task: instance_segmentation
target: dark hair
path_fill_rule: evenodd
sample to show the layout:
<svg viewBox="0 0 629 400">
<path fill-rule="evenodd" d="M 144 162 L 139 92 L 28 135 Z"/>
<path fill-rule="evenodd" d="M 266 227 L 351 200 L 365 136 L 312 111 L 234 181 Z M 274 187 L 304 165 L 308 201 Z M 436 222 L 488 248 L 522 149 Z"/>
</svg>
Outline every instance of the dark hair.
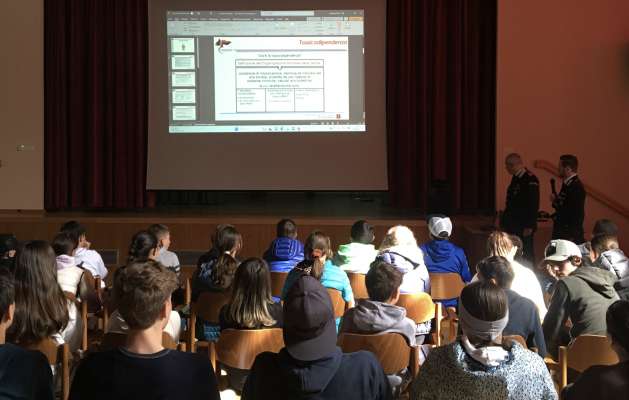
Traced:
<svg viewBox="0 0 629 400">
<path fill-rule="evenodd" d="M 476 267 L 479 275 L 485 281 L 489 281 L 494 280 L 499 287 L 503 289 L 508 289 L 510 288 L 514 278 L 514 272 L 509 262 L 506 258 L 499 256 L 492 256 L 484 259 L 479 262 Z"/>
<path fill-rule="evenodd" d="M 132 237 L 127 260 L 127 264 L 139 262 L 143 262 L 148 261 L 151 251 L 158 248 L 159 243 L 155 235 L 148 231 L 139 231 Z"/>
<path fill-rule="evenodd" d="M 159 263 L 152 260 L 141 262 L 135 262 L 117 270 L 115 277 L 113 289 L 113 300 L 129 328 L 141 330 L 146 329 L 153 325 L 158 318 L 164 303 L 177 287 L 177 278 L 174 272 L 170 271 Z"/>
<path fill-rule="evenodd" d="M 231 225 L 225 225 L 219 231 L 217 227 L 216 237 L 216 241 L 214 243 L 214 247 L 218 252 L 220 254 L 227 252 L 230 252 L 234 250 L 237 252 L 242 248 L 242 238 L 241 234 L 237 231 L 235 227 Z"/>
<path fill-rule="evenodd" d="M 616 224 L 612 221 L 608 219 L 600 219 L 596 221 L 592 232 L 593 236 L 602 235 L 609 235 L 616 236 L 618 233 L 618 228 Z"/>
<path fill-rule="evenodd" d="M 374 242 L 375 238 L 374 227 L 364 220 L 359 220 L 354 223 L 351 228 L 351 238 L 352 242 L 360 243 L 365 244 L 370 244 Z"/>
<path fill-rule="evenodd" d="M 59 232 L 54 238 L 52 243 L 52 247 L 54 251 L 57 256 L 64 255 L 72 255 L 73 251 L 78 247 L 78 238 L 68 232 Z"/>
<path fill-rule="evenodd" d="M 148 231 L 154 235 L 160 240 L 163 237 L 170 232 L 168 227 L 166 225 L 162 224 L 154 224 L 150 226 L 149 225 Z"/>
<path fill-rule="evenodd" d="M 324 261 L 323 259 L 324 255 L 327 259 L 331 259 L 332 254 L 330 238 L 321 231 L 313 231 L 308 237 L 304 245 L 304 250 L 305 260 L 298 265 L 302 264 L 302 269 L 311 268 L 310 275 L 314 277 L 318 280 L 321 278 L 324 267 Z"/>
<path fill-rule="evenodd" d="M 509 239 L 510 239 L 513 245 L 517 247 L 516 253 L 514 257 L 514 258 L 518 259 L 522 259 L 523 257 L 523 242 L 521 238 L 517 235 L 509 235 Z"/>
<path fill-rule="evenodd" d="M 606 251 L 619 248 L 618 238 L 613 235 L 596 235 L 591 240 L 591 249 L 599 256 Z"/>
<path fill-rule="evenodd" d="M 242 262 L 238 267 L 235 274 L 231 300 L 227 308 L 227 319 L 231 321 L 240 328 L 252 329 L 273 326 L 276 322 L 271 315 L 269 311 L 269 305 L 273 304 L 273 300 L 271 294 L 271 282 L 269 269 L 265 261 L 259 258 L 249 258 Z"/>
<path fill-rule="evenodd" d="M 77 221 L 73 220 L 65 223 L 60 227 L 60 232 L 66 232 L 70 234 L 76 238 L 77 243 L 79 242 L 81 237 L 86 235 L 86 228 Z"/>
<path fill-rule="evenodd" d="M 230 255 L 226 253 L 221 253 L 210 271 L 210 280 L 214 286 L 223 289 L 227 289 L 231 287 L 238 264 L 236 260 Z"/>
<path fill-rule="evenodd" d="M 490 281 L 476 281 L 464 287 L 461 293 L 460 299 L 468 313 L 478 319 L 485 321 L 496 321 L 502 319 L 507 314 L 508 308 L 508 300 L 504 291 L 498 286 Z"/>
<path fill-rule="evenodd" d="M 4 256 L 5 254 L 6 253 L 13 250 L 17 250 L 18 246 L 18 243 L 16 237 L 12 234 L 4 234 L 0 235 L 0 257 Z"/>
<path fill-rule="evenodd" d="M 403 274 L 391 264 L 381 260 L 377 260 L 371 263 L 370 268 L 365 278 L 365 284 L 370 299 L 374 301 L 384 302 L 390 299 L 401 285 L 403 278 Z"/>
<path fill-rule="evenodd" d="M 277 224 L 276 231 L 277 237 L 284 237 L 293 238 L 293 239 L 297 237 L 297 227 L 295 223 L 292 219 L 281 219 Z"/>
<path fill-rule="evenodd" d="M 567 167 L 571 169 L 575 174 L 578 170 L 578 158 L 575 156 L 570 154 L 560 155 L 560 161 L 561 165 L 565 168 Z"/>
<path fill-rule="evenodd" d="M 9 271 L 5 269 L 0 269 L 0 322 L 8 312 L 10 305 L 15 303 L 15 292 L 14 287 L 13 278 Z"/>
<path fill-rule="evenodd" d="M 629 301 L 625 300 L 619 300 L 610 305 L 606 313 L 607 330 L 613 341 L 619 344 L 625 351 L 629 352 Z"/>
<path fill-rule="evenodd" d="M 9 340 L 24 346 L 38 343 L 42 340 L 62 331 L 66 326 L 69 320 L 67 299 L 57 281 L 56 258 L 53 249 L 45 241 L 33 241 L 25 243 L 19 250 L 17 263 L 14 275 L 15 297 L 16 308 L 13 323 L 7 333 Z"/>
</svg>

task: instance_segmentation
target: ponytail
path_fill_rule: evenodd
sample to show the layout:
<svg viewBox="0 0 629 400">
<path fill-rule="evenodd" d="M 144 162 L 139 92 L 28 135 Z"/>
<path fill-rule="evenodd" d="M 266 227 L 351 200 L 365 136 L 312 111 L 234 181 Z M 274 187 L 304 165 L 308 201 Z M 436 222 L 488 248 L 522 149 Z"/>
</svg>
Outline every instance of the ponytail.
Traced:
<svg viewBox="0 0 629 400">
<path fill-rule="evenodd" d="M 210 275 L 210 279 L 214 285 L 222 289 L 227 289 L 231 287 L 237 267 L 237 262 L 229 253 L 224 253 L 219 256 L 214 266 L 211 270 Z"/>
</svg>

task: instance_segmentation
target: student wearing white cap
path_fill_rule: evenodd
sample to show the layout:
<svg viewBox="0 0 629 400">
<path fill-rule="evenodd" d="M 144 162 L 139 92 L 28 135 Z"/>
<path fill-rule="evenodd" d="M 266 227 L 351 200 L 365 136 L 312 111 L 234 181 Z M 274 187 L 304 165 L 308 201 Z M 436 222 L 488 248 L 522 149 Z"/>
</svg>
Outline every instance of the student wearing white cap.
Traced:
<svg viewBox="0 0 629 400">
<path fill-rule="evenodd" d="M 543 330 L 549 353 L 556 357 L 559 345 L 566 345 L 573 339 L 583 334 L 606 335 L 605 313 L 609 306 L 619 298 L 614 288 L 616 277 L 612 272 L 598 268 L 586 266 L 582 266 L 581 251 L 575 243 L 565 240 L 551 240 L 544 253 L 547 273 L 553 278 L 557 280 L 546 316 L 543 323 Z M 572 325 L 568 333 L 565 329 L 565 321 L 570 318 Z"/>
<path fill-rule="evenodd" d="M 424 261 L 429 272 L 432 273 L 455 273 L 461 275 L 461 280 L 465 283 L 469 283 L 471 279 L 471 275 L 467 259 L 463 249 L 455 245 L 449 241 L 453 227 L 452 221 L 447 216 L 435 215 L 428 218 L 428 228 L 430 235 L 431 241 L 423 244 L 420 247 L 424 255 Z M 457 299 L 451 299 L 442 302 L 444 306 L 448 307 L 457 305 Z"/>
</svg>

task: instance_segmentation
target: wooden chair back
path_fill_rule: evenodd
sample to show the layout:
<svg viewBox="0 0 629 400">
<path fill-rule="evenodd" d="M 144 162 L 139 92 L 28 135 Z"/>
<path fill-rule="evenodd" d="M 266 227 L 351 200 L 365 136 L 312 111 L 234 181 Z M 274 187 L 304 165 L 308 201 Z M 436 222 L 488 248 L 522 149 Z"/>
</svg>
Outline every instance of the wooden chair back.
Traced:
<svg viewBox="0 0 629 400">
<path fill-rule="evenodd" d="M 231 292 L 202 292 L 196 302 L 192 302 L 190 308 L 190 320 L 187 333 L 187 347 L 189 351 L 194 352 L 197 344 L 207 345 L 207 342 L 203 341 L 196 342 L 196 324 L 197 318 L 201 318 L 205 322 L 215 325 L 219 325 L 219 319 L 220 309 L 225 305 L 229 303 L 231 296 Z"/>
<path fill-rule="evenodd" d="M 271 282 L 271 290 L 272 296 L 277 297 L 281 297 L 282 292 L 286 279 L 288 275 L 288 272 L 270 272 Z"/>
<path fill-rule="evenodd" d="M 462 290 L 465 286 L 465 284 L 462 280 L 460 275 L 455 273 L 430 273 L 431 295 L 432 299 L 436 301 L 441 300 L 445 300 L 454 298 L 458 298 Z"/>
<path fill-rule="evenodd" d="M 60 345 L 50 338 L 42 341 L 36 344 L 25 347 L 31 350 L 39 351 L 45 355 L 48 361 L 51 366 L 60 367 L 60 370 L 57 370 L 61 377 L 62 400 L 67 400 L 69 396 L 70 386 L 70 370 L 69 366 L 70 354 L 69 347 L 67 343 Z"/>
<path fill-rule="evenodd" d="M 339 318 L 343 316 L 348 307 L 348 305 L 344 300 L 340 291 L 336 289 L 326 288 L 329 295 L 332 301 L 332 306 L 333 304 L 335 318 Z"/>
<path fill-rule="evenodd" d="M 528 349 L 528 347 L 526 341 L 522 336 L 518 335 L 504 335 L 503 338 L 503 343 L 507 344 L 511 342 L 512 341 L 518 342 L 520 345 L 526 349 Z"/>
<path fill-rule="evenodd" d="M 592 335 L 580 335 L 567 347 L 563 346 L 559 347 L 559 364 L 560 380 L 559 385 L 561 390 L 567 385 L 568 377 L 568 368 L 581 372 L 594 365 L 610 365 L 617 364 L 619 360 L 617 355 L 613 350 L 609 341 L 606 336 Z"/>
<path fill-rule="evenodd" d="M 252 367 L 257 355 L 263 352 L 270 352 L 277 353 L 284 347 L 283 332 L 282 328 L 269 328 L 267 329 L 249 330 L 227 329 L 222 331 L 219 340 L 215 343 L 216 360 L 222 364 L 229 367 L 248 370 Z"/>
<path fill-rule="evenodd" d="M 337 342 L 345 354 L 362 350 L 372 352 L 378 359 L 386 375 L 396 374 L 408 367 L 413 377 L 417 375 L 419 368 L 419 348 L 415 346 L 409 346 L 405 339 L 401 334 L 395 333 L 373 334 L 372 335 L 348 333 L 341 333 Z"/>
<path fill-rule="evenodd" d="M 406 309 L 406 315 L 416 323 L 421 323 L 432 320 L 436 314 L 436 307 L 430 295 L 426 293 L 414 293 L 412 294 L 401 294 L 397 303 L 397 305 Z"/>
<path fill-rule="evenodd" d="M 354 299 L 368 299 L 369 297 L 366 287 L 365 280 L 365 274 L 358 273 L 352 272 L 348 272 L 347 274 L 353 291 Z"/>
</svg>

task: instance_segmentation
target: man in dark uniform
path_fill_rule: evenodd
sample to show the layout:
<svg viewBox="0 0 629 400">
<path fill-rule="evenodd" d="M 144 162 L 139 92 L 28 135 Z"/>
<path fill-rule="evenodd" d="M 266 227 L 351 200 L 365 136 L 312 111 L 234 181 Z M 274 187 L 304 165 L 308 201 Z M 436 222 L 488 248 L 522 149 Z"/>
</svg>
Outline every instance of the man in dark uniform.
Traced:
<svg viewBox="0 0 629 400">
<path fill-rule="evenodd" d="M 559 195 L 551 194 L 552 207 L 555 208 L 553 232 L 552 239 L 563 239 L 571 241 L 576 244 L 580 244 L 585 242 L 583 225 L 585 213 L 584 209 L 585 205 L 586 192 L 582 183 L 577 175 L 578 167 L 578 160 L 576 156 L 572 155 L 562 155 L 558 164 L 559 176 L 562 178 L 563 182 Z"/>
<path fill-rule="evenodd" d="M 522 158 L 519 154 L 513 153 L 507 156 L 505 160 L 505 166 L 508 173 L 512 175 L 512 179 L 507 191 L 506 206 L 501 219 L 501 226 L 504 231 L 510 234 L 519 236 L 522 240 L 523 244 L 523 257 L 534 263 L 534 234 L 537 227 L 537 218 L 539 206 L 539 182 L 537 177 L 525 168 Z"/>
</svg>

